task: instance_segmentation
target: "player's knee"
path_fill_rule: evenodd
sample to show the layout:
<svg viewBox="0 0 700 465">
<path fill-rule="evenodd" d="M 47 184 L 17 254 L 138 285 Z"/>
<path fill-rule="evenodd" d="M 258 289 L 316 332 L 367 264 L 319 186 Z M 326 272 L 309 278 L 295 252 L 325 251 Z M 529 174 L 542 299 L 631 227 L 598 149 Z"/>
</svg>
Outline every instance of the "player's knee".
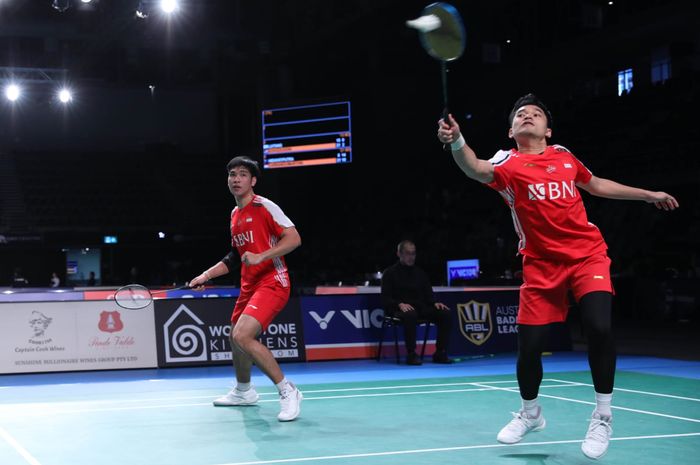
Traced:
<svg viewBox="0 0 700 465">
<path fill-rule="evenodd" d="M 232 350 L 236 352 L 241 352 L 242 348 L 237 340 L 235 336 L 235 331 L 234 333 L 233 329 L 229 335 L 229 339 L 231 346 Z"/>
<path fill-rule="evenodd" d="M 241 349 L 247 347 L 255 338 L 244 331 L 236 328 L 233 329 L 230 337 L 232 345 Z"/>
<path fill-rule="evenodd" d="M 607 343 L 613 340 L 612 331 L 610 325 L 602 324 L 589 324 L 586 328 L 587 337 L 591 343 L 595 343 L 600 344 Z"/>
</svg>

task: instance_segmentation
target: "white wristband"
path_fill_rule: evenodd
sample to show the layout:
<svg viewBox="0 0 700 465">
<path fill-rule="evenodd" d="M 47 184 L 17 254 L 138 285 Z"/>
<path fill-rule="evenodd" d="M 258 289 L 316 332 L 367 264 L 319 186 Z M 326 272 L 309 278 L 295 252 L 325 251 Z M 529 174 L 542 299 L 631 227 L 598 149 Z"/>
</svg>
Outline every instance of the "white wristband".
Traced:
<svg viewBox="0 0 700 465">
<path fill-rule="evenodd" d="M 464 138 L 462 134 L 460 134 L 460 137 L 455 141 L 450 144 L 451 148 L 452 151 L 456 151 L 461 149 L 466 143 Z"/>
</svg>

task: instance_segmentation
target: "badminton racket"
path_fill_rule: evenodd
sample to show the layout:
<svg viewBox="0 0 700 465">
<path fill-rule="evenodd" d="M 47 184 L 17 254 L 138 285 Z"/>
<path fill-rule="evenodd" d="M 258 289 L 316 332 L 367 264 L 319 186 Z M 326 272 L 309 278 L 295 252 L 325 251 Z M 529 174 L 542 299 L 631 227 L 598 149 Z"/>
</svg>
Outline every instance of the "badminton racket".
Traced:
<svg viewBox="0 0 700 465">
<path fill-rule="evenodd" d="M 114 299 L 117 305 L 126 309 L 141 309 L 150 305 L 153 301 L 155 295 L 162 294 L 170 291 L 192 289 L 192 287 L 188 285 L 167 289 L 153 291 L 140 284 L 130 284 L 117 289 L 114 295 Z"/>
<path fill-rule="evenodd" d="M 436 2 L 425 7 L 420 17 L 414 20 L 405 21 L 408 27 L 418 30 L 421 44 L 428 54 L 439 61 L 441 65 L 441 70 L 443 101 L 443 118 L 448 125 L 448 107 L 447 62 L 456 60 L 463 54 L 466 43 L 464 23 L 457 9 L 448 3 Z"/>
</svg>

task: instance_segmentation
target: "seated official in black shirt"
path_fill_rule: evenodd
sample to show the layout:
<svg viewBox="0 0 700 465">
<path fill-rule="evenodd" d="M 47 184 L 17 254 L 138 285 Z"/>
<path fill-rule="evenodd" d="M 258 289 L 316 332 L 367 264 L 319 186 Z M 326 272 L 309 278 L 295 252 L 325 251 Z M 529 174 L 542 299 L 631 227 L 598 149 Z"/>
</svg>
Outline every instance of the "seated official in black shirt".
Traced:
<svg viewBox="0 0 700 465">
<path fill-rule="evenodd" d="M 404 337 L 407 354 L 407 365 L 421 365 L 421 359 L 415 354 L 416 344 L 416 327 L 418 318 L 427 319 L 435 323 L 437 327 L 437 335 L 436 350 L 433 356 L 433 363 L 452 363 L 447 354 L 451 320 L 449 309 L 446 305 L 434 301 L 432 287 L 427 274 L 421 269 L 415 265 L 416 253 L 416 247 L 413 242 L 405 240 L 399 243 L 397 250 L 399 261 L 385 270 L 382 277 L 381 288 L 382 303 L 386 314 L 392 316 L 400 318 L 403 323 L 405 333 Z"/>
</svg>

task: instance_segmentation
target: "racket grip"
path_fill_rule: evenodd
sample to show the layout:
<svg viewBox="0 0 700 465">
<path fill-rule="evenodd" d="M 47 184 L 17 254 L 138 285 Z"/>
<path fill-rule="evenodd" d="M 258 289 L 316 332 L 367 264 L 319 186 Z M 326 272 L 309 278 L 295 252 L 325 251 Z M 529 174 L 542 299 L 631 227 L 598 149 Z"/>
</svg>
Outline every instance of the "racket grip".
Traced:
<svg viewBox="0 0 700 465">
<path fill-rule="evenodd" d="M 448 118 L 449 114 L 449 111 L 447 107 L 444 107 L 442 114 L 442 118 L 446 125 L 450 126 Z M 446 152 L 451 152 L 451 148 L 450 144 L 443 144 L 443 150 Z"/>
</svg>

